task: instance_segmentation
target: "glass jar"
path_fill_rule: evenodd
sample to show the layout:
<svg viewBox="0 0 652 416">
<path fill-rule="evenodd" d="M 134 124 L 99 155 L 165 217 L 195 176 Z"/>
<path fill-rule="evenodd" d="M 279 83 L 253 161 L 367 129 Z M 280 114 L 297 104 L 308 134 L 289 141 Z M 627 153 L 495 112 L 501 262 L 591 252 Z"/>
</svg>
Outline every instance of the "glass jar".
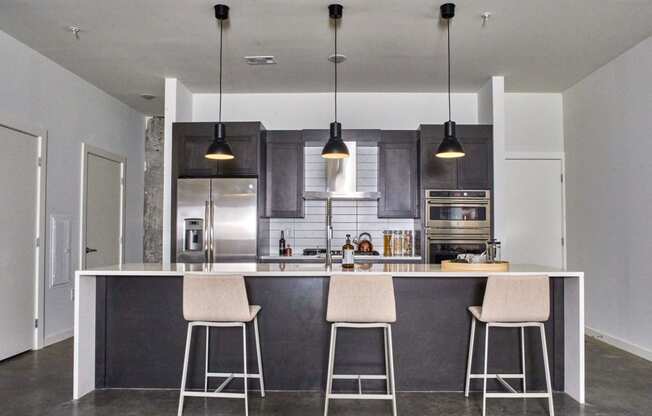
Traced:
<svg viewBox="0 0 652 416">
<path fill-rule="evenodd" d="M 392 256 L 392 235 L 390 230 L 384 230 L 383 233 L 383 256 L 388 257 Z"/>
<path fill-rule="evenodd" d="M 395 255 L 399 256 L 403 256 L 404 255 L 403 250 L 403 233 L 401 230 L 397 230 L 399 231 L 396 231 L 396 246 Z"/>
<path fill-rule="evenodd" d="M 412 256 L 412 232 L 409 230 L 405 230 L 404 234 L 403 243 L 403 255 L 406 256 Z"/>
</svg>

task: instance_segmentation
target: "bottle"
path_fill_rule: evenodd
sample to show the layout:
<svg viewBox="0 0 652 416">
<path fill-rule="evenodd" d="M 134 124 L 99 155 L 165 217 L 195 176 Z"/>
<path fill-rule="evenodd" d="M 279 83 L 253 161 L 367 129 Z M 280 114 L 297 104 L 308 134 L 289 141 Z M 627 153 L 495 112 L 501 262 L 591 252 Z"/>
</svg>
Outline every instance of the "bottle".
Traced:
<svg viewBox="0 0 652 416">
<path fill-rule="evenodd" d="M 349 269 L 354 267 L 354 247 L 351 243 L 351 238 L 350 234 L 346 234 L 346 241 L 342 248 L 342 268 Z"/>
<path fill-rule="evenodd" d="M 285 254 L 285 250 L 286 244 L 284 236 L 284 232 L 282 229 L 281 234 L 281 236 L 279 242 L 279 256 L 284 256 Z"/>
</svg>

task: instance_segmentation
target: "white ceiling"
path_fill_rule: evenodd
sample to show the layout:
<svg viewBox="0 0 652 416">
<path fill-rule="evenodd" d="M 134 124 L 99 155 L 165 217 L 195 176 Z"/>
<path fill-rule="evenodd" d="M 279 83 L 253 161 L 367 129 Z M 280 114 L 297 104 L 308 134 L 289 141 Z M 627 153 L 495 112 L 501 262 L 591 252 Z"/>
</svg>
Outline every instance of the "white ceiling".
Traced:
<svg viewBox="0 0 652 416">
<path fill-rule="evenodd" d="M 163 110 L 164 77 L 178 77 L 192 92 L 212 92 L 217 90 L 217 57 L 218 33 L 212 7 L 216 0 L 0 0 L 0 29 L 6 32 L 131 106 L 147 114 L 161 114 Z M 560 92 L 635 44 L 652 34 L 652 0 L 457 0 L 457 15 L 452 25 L 453 63 L 453 86 L 455 91 L 477 91 L 490 75 L 505 75 L 508 91 Z M 286 0 L 229 0 L 231 19 L 225 31 L 225 63 L 224 82 L 226 92 L 322 92 L 332 90 L 332 66 L 325 60 L 332 52 L 333 36 L 326 7 L 330 1 Z M 444 27 L 438 20 L 440 3 L 426 0 L 345 0 L 339 50 L 349 58 L 341 67 L 341 90 L 355 92 L 419 92 L 446 91 L 446 40 Z M 247 55 L 274 55 L 279 63 L 273 66 L 247 66 L 241 58 Z M 81 25 L 80 41 L 65 29 L 70 25 Z M 480 14 L 489 10 L 493 16 L 484 28 Z M 158 99 L 147 101 L 140 97 L 141 93 L 155 94 Z"/>
</svg>

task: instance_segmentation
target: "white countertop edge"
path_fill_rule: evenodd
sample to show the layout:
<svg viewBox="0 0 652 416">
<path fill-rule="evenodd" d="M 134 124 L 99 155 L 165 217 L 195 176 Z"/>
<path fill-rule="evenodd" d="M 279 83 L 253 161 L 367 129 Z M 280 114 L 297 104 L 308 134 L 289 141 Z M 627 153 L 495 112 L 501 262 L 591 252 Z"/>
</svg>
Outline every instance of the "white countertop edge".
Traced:
<svg viewBox="0 0 652 416">
<path fill-rule="evenodd" d="M 324 277 L 343 273 L 365 275 L 374 274 L 398 277 L 486 277 L 490 275 L 546 275 L 553 277 L 584 278 L 584 272 L 560 270 L 533 265 L 512 265 L 512 271 L 499 273 L 479 272 L 442 272 L 437 265 L 411 264 L 401 264 L 391 265 L 375 264 L 369 269 L 362 270 L 358 269 L 352 271 L 344 270 L 338 265 L 334 265 L 334 269 L 330 271 L 319 269 L 317 264 L 287 264 L 284 270 L 272 270 L 273 267 L 280 267 L 279 264 L 273 263 L 260 264 L 244 263 L 223 263 L 213 265 L 214 270 L 198 271 L 192 271 L 193 273 L 216 274 L 230 274 L 237 273 L 246 276 L 291 277 Z M 183 264 L 163 266 L 163 265 L 128 264 L 123 266 L 112 266 L 74 272 L 76 277 L 85 276 L 137 276 L 146 277 L 162 276 L 179 277 L 184 275 L 185 271 L 176 268 L 184 268 Z M 387 270 L 387 266 L 391 267 L 395 266 L 397 270 Z"/>
</svg>

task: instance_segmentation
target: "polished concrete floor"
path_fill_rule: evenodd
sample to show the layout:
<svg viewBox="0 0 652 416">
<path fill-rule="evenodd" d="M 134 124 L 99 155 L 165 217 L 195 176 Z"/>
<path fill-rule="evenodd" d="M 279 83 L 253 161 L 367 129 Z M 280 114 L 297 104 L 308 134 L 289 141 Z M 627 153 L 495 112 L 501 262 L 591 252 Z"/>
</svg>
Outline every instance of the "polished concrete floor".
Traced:
<svg viewBox="0 0 652 416">
<path fill-rule="evenodd" d="M 0 415 L 102 416 L 107 415 L 135 416 L 140 415 L 175 415 L 179 393 L 171 390 L 104 390 L 96 391 L 75 402 L 70 400 L 72 393 L 72 342 L 68 340 L 37 352 L 29 352 L 0 363 Z M 587 404 L 582 406 L 564 394 L 555 395 L 555 411 L 558 416 L 592 415 L 629 416 L 652 416 L 652 363 L 592 339 L 587 339 Z M 398 395 L 398 412 L 402 415 L 481 415 L 481 395 L 476 393 L 466 400 L 461 393 L 404 393 Z M 320 415 L 323 411 L 323 401 L 320 393 L 291 393 L 269 392 L 264 400 L 254 393 L 250 394 L 250 415 Z M 233 399 L 198 399 L 188 398 L 183 415 L 243 415 L 243 401 Z M 546 401 L 541 399 L 519 400 L 491 399 L 488 403 L 488 415 L 548 415 Z M 373 401 L 332 401 L 330 415 L 367 415 L 392 414 L 388 403 Z"/>
</svg>

